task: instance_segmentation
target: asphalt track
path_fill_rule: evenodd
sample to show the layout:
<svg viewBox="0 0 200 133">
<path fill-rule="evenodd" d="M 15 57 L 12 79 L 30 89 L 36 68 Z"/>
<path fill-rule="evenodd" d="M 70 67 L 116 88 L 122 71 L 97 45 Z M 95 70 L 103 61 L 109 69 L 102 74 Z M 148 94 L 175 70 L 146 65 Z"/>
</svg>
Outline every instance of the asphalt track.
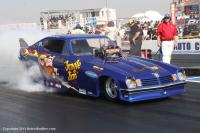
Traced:
<svg viewBox="0 0 200 133">
<path fill-rule="evenodd" d="M 132 133 L 194 133 L 200 133 L 200 83 L 188 83 L 186 86 L 186 90 L 185 94 L 161 100 L 154 100 L 146 102 L 142 102 L 129 104 L 125 103 L 115 103 L 107 101 L 102 98 L 95 99 L 73 94 L 59 94 L 42 92 L 32 93 L 16 90 L 7 86 L 6 83 L 0 83 L 0 132 L 4 133 L 17 132 L 21 133 L 34 132 L 47 132 L 70 133 L 117 133 L 121 132 Z M 34 128 L 39 127 L 52 128 L 55 130 L 47 131 L 49 130 L 41 131 L 43 130 L 33 131 L 9 131 L 4 129 L 9 128 L 21 128 L 19 127 L 28 128 Z"/>
</svg>

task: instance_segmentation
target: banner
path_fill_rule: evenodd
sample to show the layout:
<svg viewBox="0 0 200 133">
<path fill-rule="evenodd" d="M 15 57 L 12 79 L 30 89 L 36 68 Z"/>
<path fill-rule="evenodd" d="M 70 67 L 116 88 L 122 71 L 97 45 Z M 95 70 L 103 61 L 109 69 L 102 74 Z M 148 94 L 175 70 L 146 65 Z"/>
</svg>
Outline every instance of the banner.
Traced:
<svg viewBox="0 0 200 133">
<path fill-rule="evenodd" d="M 172 53 L 177 54 L 200 54 L 200 40 L 190 40 L 186 41 L 182 41 L 178 42 L 176 47 L 174 48 L 174 52 Z"/>
<path fill-rule="evenodd" d="M 173 54 L 196 54 L 200 55 L 200 39 L 180 39 L 179 41 L 178 39 L 177 45 L 178 46 L 174 48 Z M 143 40 L 142 49 L 151 49 L 152 51 L 152 53 L 157 53 L 157 52 L 159 48 L 157 46 L 157 41 L 155 40 L 145 40 L 144 42 Z M 126 46 L 126 49 L 130 49 L 130 48 Z"/>
</svg>

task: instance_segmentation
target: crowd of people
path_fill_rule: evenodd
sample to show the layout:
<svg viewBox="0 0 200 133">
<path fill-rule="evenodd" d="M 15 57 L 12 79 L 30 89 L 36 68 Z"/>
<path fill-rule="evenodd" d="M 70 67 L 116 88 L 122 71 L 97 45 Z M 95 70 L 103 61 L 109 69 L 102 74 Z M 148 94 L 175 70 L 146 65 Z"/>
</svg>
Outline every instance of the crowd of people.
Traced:
<svg viewBox="0 0 200 133">
<path fill-rule="evenodd" d="M 183 37 L 188 36 L 196 36 L 200 35 L 200 23 L 196 24 L 185 24 L 183 28 L 179 28 L 178 30 L 179 32 L 179 36 Z"/>
<path fill-rule="evenodd" d="M 141 22 L 137 21 L 138 25 L 142 28 L 143 34 L 143 40 L 157 40 L 157 33 L 156 35 L 157 26 L 163 21 L 151 21 Z M 68 14 L 70 15 L 64 15 L 50 16 L 50 18 L 46 20 L 45 21 L 47 21 L 47 25 L 48 29 L 58 28 L 59 27 L 59 23 L 64 27 L 69 23 L 75 21 L 76 19 L 76 17 L 72 14 Z M 198 26 L 200 22 L 197 24 L 192 24 L 186 23 L 181 25 L 183 26 L 177 26 L 177 32 L 178 36 L 182 37 L 187 36 L 192 36 L 199 35 L 200 25 L 198 28 Z M 110 24 L 106 25 L 107 24 L 101 25 L 92 26 L 88 25 L 82 26 L 81 28 L 85 33 L 94 34 L 104 34 L 105 36 L 106 28 L 107 27 L 117 27 L 115 26 L 108 26 L 113 22 L 107 22 Z M 127 22 L 126 24 L 122 25 L 119 29 L 115 29 L 115 30 L 122 40 L 128 40 L 129 35 L 130 31 L 130 28 Z M 42 26 L 44 25 L 44 18 L 41 17 L 40 20 Z M 71 33 L 71 31 L 68 32 Z M 112 29 L 114 28 L 109 28 Z"/>
<path fill-rule="evenodd" d="M 110 35 L 110 31 L 111 31 L 116 35 L 118 36 L 123 40 L 128 40 L 130 31 L 131 30 L 130 27 L 129 23 L 124 24 L 124 25 L 119 28 L 116 28 L 115 23 L 112 21 L 110 21 L 106 24 L 102 25 L 96 25 L 95 29 L 88 26 L 81 27 L 81 28 L 85 33 L 92 34 L 99 34 L 104 35 L 108 34 L 111 38 L 117 38 L 115 37 L 117 36 L 113 37 L 113 35 Z M 161 22 L 159 21 L 154 22 L 152 21 L 141 23 L 139 21 L 135 21 L 142 30 L 143 34 L 143 40 L 156 40 L 157 38 L 156 32 L 158 24 Z M 80 30 L 80 24 L 77 24 L 79 28 Z M 75 29 L 77 27 L 76 25 Z"/>
<path fill-rule="evenodd" d="M 177 25 L 179 36 L 183 37 L 186 36 L 197 36 L 199 35 L 200 37 L 200 17 L 198 13 L 194 14 L 196 13 L 186 13 L 186 16 L 183 17 L 181 16 L 177 18 Z"/>
<path fill-rule="evenodd" d="M 65 24 L 72 22 L 76 20 L 76 18 L 74 14 L 72 13 L 73 14 L 61 15 L 57 15 L 49 16 L 49 18 L 40 17 L 40 22 L 43 27 L 44 25 L 45 20 L 47 23 L 47 28 L 50 29 L 59 28 L 59 24 L 63 26 L 64 27 L 67 25 Z"/>
</svg>

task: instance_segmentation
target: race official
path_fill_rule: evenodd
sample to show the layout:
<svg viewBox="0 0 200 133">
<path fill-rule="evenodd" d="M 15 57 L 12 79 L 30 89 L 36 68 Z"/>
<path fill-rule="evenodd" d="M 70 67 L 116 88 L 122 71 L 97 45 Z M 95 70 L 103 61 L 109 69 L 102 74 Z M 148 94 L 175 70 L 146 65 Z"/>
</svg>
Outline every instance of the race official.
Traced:
<svg viewBox="0 0 200 133">
<path fill-rule="evenodd" d="M 161 47 L 162 55 L 162 61 L 166 63 L 170 64 L 171 58 L 172 53 L 174 48 L 174 45 L 176 45 L 176 41 L 177 37 L 176 34 L 177 36 L 176 26 L 171 23 L 171 18 L 169 14 L 166 14 L 163 19 L 163 23 L 162 21 L 158 26 L 157 31 L 157 43 L 158 47 Z"/>
</svg>

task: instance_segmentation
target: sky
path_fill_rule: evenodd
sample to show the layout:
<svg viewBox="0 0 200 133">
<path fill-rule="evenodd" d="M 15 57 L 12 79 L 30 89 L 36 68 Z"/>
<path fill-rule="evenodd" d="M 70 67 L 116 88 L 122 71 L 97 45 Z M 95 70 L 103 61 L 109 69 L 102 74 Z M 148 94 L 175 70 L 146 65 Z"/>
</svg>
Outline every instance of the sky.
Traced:
<svg viewBox="0 0 200 133">
<path fill-rule="evenodd" d="M 52 10 L 71 10 L 84 9 L 99 8 L 106 7 L 106 0 L 0 0 L 1 1 L 0 8 L 0 24 L 17 23 L 35 22 L 39 22 L 40 13 L 41 11 Z M 107 0 L 108 6 L 110 8 L 115 8 L 117 12 L 117 17 L 120 18 L 125 18 L 130 17 L 135 14 L 138 13 L 143 13 L 149 10 L 154 10 L 159 12 L 162 14 L 169 13 L 170 5 L 171 1 L 173 0 Z"/>
</svg>

